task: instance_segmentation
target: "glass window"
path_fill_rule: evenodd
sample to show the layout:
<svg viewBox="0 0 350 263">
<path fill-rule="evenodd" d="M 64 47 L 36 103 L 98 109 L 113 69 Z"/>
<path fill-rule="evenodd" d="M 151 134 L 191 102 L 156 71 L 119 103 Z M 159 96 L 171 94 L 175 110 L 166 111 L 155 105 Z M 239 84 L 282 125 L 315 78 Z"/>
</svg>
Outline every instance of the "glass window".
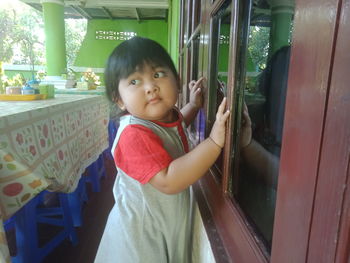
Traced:
<svg viewBox="0 0 350 263">
<path fill-rule="evenodd" d="M 211 127 L 215 120 L 215 116 L 219 105 L 224 97 L 227 96 L 227 78 L 228 74 L 230 39 L 231 15 L 231 1 L 225 1 L 217 13 L 213 17 L 211 23 L 212 24 L 211 48 L 211 56 L 210 58 L 211 62 L 209 78 L 209 87 L 212 87 L 209 91 L 208 127 Z M 223 166 L 223 154 L 222 152 L 214 166 L 220 179 L 221 177 Z"/>
<path fill-rule="evenodd" d="M 281 4 L 272 7 L 265 1 L 255 1 L 250 8 L 250 15 L 241 17 L 250 17 L 245 32 L 238 35 L 246 39 L 238 50 L 238 58 L 235 63 L 238 70 L 236 82 L 240 93 L 244 94 L 242 102 L 236 101 L 241 110 L 236 111 L 240 114 L 246 103 L 251 121 L 252 143 L 248 146 L 240 149 L 239 154 L 235 155 L 232 180 L 233 188 L 232 192 L 242 209 L 269 250 L 271 246 L 276 196 L 280 155 L 281 149 L 284 114 L 287 86 L 291 35 L 293 19 L 293 7 Z M 247 134 L 243 127 L 248 123 L 246 119 L 236 116 L 236 122 L 235 127 L 239 127 L 239 140 L 244 139 Z M 243 61 L 246 66 L 236 64 Z"/>
<path fill-rule="evenodd" d="M 192 80 L 198 80 L 200 76 L 199 76 L 198 72 L 199 66 L 199 54 L 200 32 L 199 27 L 195 33 L 194 30 L 193 25 L 198 26 L 200 15 L 198 8 L 200 8 L 200 4 L 198 0 L 183 0 L 182 3 L 183 4 L 182 8 L 184 12 L 183 16 L 185 25 L 183 25 L 184 31 L 183 38 L 185 42 L 183 47 L 181 51 L 180 75 L 182 86 L 181 90 L 180 99 L 182 106 L 186 105 L 189 101 L 190 93 L 188 87 L 188 83 Z M 196 120 L 190 125 L 188 130 L 192 142 L 196 144 L 201 140 L 199 139 L 204 137 L 204 117 L 202 109 L 197 116 Z"/>
<path fill-rule="evenodd" d="M 192 32 L 194 31 L 199 24 L 201 19 L 201 0 L 192 0 L 192 8 L 193 12 L 192 19 Z"/>
<path fill-rule="evenodd" d="M 191 42 L 189 43 L 189 47 L 191 58 L 191 63 L 190 61 L 191 66 L 190 71 L 190 77 L 189 81 L 193 80 L 197 80 L 201 77 L 199 74 L 199 48 L 200 36 L 200 32 L 198 32 L 194 37 L 193 35 Z M 201 109 L 198 114 L 196 120 L 191 124 L 189 128 L 189 132 L 191 137 L 191 139 L 195 144 L 200 142 L 198 141 L 204 137 L 204 125 L 205 123 L 203 110 Z M 187 101 L 189 101 L 189 97 L 188 95 Z"/>
<path fill-rule="evenodd" d="M 191 11 L 190 0 L 182 0 L 182 6 L 183 14 L 182 12 L 183 20 L 183 25 L 182 23 L 183 29 L 183 45 L 185 46 L 190 36 L 191 26 Z"/>
</svg>

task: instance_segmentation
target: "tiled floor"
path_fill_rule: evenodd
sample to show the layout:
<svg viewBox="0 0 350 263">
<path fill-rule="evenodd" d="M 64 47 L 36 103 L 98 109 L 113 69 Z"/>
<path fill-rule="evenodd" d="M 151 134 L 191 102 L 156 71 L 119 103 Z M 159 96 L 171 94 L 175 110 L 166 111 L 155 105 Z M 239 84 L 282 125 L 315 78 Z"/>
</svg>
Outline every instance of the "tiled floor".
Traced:
<svg viewBox="0 0 350 263">
<path fill-rule="evenodd" d="M 77 231 L 79 242 L 77 246 L 73 247 L 68 240 L 65 241 L 50 254 L 42 263 L 92 263 L 94 259 L 104 228 L 109 212 L 114 204 L 114 200 L 112 194 L 112 188 L 115 177 L 115 170 L 112 162 L 104 161 L 107 169 L 107 176 L 101 180 L 101 192 L 95 193 L 91 191 L 90 187 L 88 187 L 88 191 L 89 201 L 84 205 L 83 212 L 83 226 L 78 228 Z"/>
</svg>

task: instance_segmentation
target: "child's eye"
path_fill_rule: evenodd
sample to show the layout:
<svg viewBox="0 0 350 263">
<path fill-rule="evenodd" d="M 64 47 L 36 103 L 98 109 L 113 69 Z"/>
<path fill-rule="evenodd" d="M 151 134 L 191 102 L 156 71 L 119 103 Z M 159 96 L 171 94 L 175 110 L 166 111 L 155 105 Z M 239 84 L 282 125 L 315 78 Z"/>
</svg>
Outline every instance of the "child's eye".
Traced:
<svg viewBox="0 0 350 263">
<path fill-rule="evenodd" d="M 130 84 L 133 85 L 138 85 L 140 82 L 140 80 L 134 79 L 130 81 Z"/>
<path fill-rule="evenodd" d="M 156 78 L 160 78 L 165 76 L 165 72 L 161 71 L 159 71 L 155 73 L 154 76 Z"/>
</svg>

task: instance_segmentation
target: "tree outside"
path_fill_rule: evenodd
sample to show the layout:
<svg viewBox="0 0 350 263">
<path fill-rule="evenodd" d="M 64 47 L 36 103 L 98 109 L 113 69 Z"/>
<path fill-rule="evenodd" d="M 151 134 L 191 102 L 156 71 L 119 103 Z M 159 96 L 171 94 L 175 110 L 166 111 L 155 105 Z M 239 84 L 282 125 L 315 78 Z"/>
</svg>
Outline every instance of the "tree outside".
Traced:
<svg viewBox="0 0 350 263">
<path fill-rule="evenodd" d="M 46 65 L 45 52 L 45 42 L 44 23 L 42 13 L 31 7 L 17 0 L 1 0 L 2 2 L 0 9 L 0 61 L 12 64 L 24 64 L 33 66 L 36 65 Z M 66 19 L 65 23 L 66 39 L 67 67 L 72 66 L 85 35 L 87 26 L 87 21 L 84 19 Z"/>
<path fill-rule="evenodd" d="M 13 55 L 13 49 L 12 47 L 15 40 L 13 37 L 15 34 L 15 20 L 11 15 L 11 13 L 5 10 L 0 10 L 0 26 L 1 24 L 0 31 L 0 61 L 8 62 L 12 57 Z"/>
<path fill-rule="evenodd" d="M 87 20 L 85 19 L 65 19 L 65 31 L 66 47 L 66 51 L 67 67 L 70 67 L 74 65 L 75 60 L 85 36 L 87 29 Z"/>
<path fill-rule="evenodd" d="M 254 64 L 258 66 L 259 70 L 260 71 L 264 69 L 265 68 L 269 53 L 269 46 L 270 28 L 268 27 L 251 26 L 250 28 L 248 49 L 250 53 L 253 60 Z"/>
</svg>

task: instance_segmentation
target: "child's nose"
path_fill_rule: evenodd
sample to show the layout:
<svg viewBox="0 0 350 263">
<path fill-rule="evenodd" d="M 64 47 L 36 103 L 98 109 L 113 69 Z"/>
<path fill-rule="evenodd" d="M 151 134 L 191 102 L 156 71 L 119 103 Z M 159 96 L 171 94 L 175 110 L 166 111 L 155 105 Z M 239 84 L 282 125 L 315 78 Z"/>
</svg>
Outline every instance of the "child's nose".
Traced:
<svg viewBox="0 0 350 263">
<path fill-rule="evenodd" d="M 145 83 L 145 89 L 147 94 L 152 93 L 156 91 L 158 91 L 159 88 L 158 87 L 154 81 L 150 81 L 150 82 Z"/>
</svg>

